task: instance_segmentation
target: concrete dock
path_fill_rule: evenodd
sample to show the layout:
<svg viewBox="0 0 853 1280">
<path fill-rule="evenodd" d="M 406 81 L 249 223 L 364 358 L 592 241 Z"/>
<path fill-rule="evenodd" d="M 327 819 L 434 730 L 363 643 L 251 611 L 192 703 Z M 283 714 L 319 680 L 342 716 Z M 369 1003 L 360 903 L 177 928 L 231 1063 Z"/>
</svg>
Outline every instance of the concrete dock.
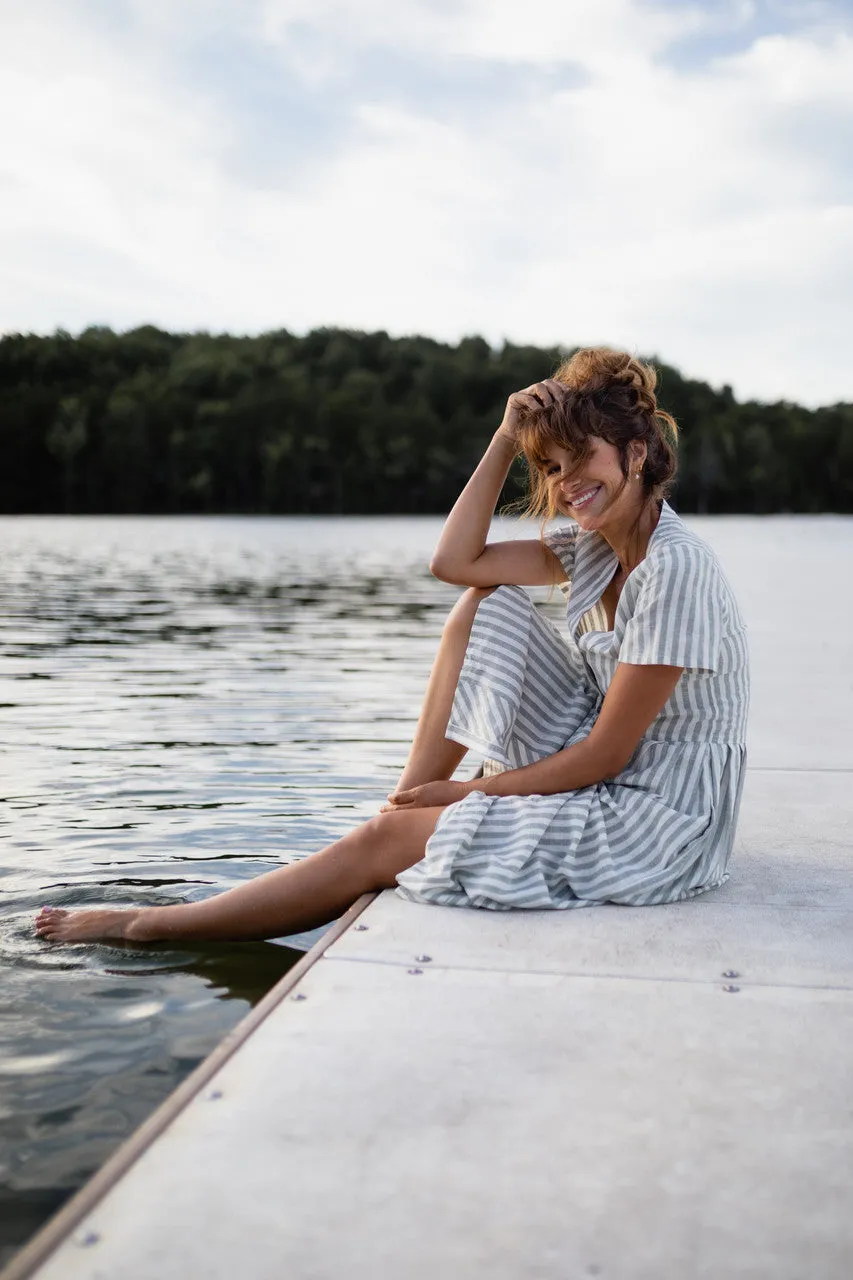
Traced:
<svg viewBox="0 0 853 1280">
<path fill-rule="evenodd" d="M 731 879 L 721 890 L 687 903 L 645 909 L 609 907 L 563 913 L 488 913 L 413 905 L 389 893 L 358 903 L 8 1268 L 4 1280 L 228 1280 L 237 1275 L 255 1280 L 572 1280 L 586 1276 L 611 1280 L 849 1280 L 853 1270 L 853 694 L 845 625 L 823 627 L 820 654 L 791 597 L 791 625 L 769 625 L 752 636 L 756 676 L 749 772 Z"/>
<path fill-rule="evenodd" d="M 850 774 L 767 770 L 750 774 L 733 879 L 722 890 L 693 902 L 647 909 L 610 907 L 570 913 L 485 913 L 416 906 L 389 893 L 357 906 L 320 955 L 289 976 L 11 1267 L 8 1277 L 35 1274 L 42 1280 L 193 1278 L 369 1277 L 612 1278 L 760 1277 L 850 1280 L 853 1262 L 853 900 Z"/>
</svg>

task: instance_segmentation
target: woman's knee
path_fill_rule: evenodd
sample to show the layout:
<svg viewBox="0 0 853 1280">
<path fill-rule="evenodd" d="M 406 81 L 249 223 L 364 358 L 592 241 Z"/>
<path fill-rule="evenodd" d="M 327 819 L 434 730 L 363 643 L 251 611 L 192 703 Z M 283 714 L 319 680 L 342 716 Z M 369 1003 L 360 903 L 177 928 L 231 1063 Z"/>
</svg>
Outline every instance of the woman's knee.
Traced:
<svg viewBox="0 0 853 1280">
<path fill-rule="evenodd" d="M 394 886 L 397 874 L 421 859 L 424 855 L 427 840 L 434 829 L 436 818 L 435 811 L 422 809 L 379 813 L 362 825 L 359 832 L 362 838 L 361 859 L 375 890 Z"/>
<path fill-rule="evenodd" d="M 395 845 L 395 834 L 399 824 L 394 820 L 399 816 L 392 813 L 380 813 L 369 819 L 359 828 L 360 841 L 359 860 L 374 890 L 385 887 L 388 881 L 387 863 Z"/>
<path fill-rule="evenodd" d="M 496 588 L 471 588 L 466 589 L 454 605 L 445 621 L 444 634 L 447 638 L 459 637 L 466 638 L 470 632 L 477 610 L 484 599 L 493 593 Z"/>
</svg>

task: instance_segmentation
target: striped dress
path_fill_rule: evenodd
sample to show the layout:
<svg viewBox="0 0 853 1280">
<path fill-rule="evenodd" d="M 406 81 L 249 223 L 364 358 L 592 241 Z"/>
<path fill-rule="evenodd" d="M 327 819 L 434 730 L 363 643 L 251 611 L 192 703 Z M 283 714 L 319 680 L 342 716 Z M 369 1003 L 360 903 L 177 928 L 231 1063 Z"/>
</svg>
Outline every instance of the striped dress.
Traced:
<svg viewBox="0 0 853 1280">
<path fill-rule="evenodd" d="M 446 736 L 483 754 L 489 770 L 522 767 L 583 739 L 591 729 L 618 663 L 678 665 L 685 669 L 672 696 L 645 733 L 625 769 L 615 777 L 581 789 L 550 795 L 494 797 L 475 791 L 443 811 L 422 860 L 398 876 L 399 894 L 414 901 L 495 909 L 577 907 L 607 902 L 645 906 L 688 898 L 724 883 L 736 824 L 745 770 L 745 732 L 749 693 L 747 642 L 737 604 L 712 550 L 664 503 L 644 559 L 627 578 L 619 599 L 613 630 L 608 630 L 599 600 L 617 568 L 617 557 L 601 535 L 570 525 L 545 539 L 568 573 L 568 635 L 562 635 L 544 618 L 521 587 L 501 587 L 484 599 L 477 610 Z"/>
</svg>

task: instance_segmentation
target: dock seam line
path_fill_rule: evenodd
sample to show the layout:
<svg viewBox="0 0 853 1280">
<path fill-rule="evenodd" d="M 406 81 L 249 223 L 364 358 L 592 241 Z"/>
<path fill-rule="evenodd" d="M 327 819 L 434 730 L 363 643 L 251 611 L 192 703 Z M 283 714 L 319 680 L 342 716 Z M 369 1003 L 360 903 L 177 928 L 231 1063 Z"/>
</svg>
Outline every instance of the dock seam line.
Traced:
<svg viewBox="0 0 853 1280">
<path fill-rule="evenodd" d="M 443 964 L 432 961 L 429 966 L 429 971 L 481 973 L 509 976 L 552 976 L 587 980 L 604 979 L 631 983 L 646 982 L 702 986 L 720 986 L 723 982 L 723 975 L 713 979 L 624 974 L 604 972 L 588 973 L 555 969 L 508 969 L 462 964 Z M 741 975 L 738 981 L 743 990 L 758 988 L 785 990 L 839 991 L 853 993 L 853 978 L 850 985 L 779 982 L 752 980 Z M 338 963 L 371 964 L 397 969 L 409 969 L 412 961 L 348 956 L 325 956 L 324 959 Z M 0 1280 L 6 1280 L 6 1276 L 0 1276 Z"/>
</svg>

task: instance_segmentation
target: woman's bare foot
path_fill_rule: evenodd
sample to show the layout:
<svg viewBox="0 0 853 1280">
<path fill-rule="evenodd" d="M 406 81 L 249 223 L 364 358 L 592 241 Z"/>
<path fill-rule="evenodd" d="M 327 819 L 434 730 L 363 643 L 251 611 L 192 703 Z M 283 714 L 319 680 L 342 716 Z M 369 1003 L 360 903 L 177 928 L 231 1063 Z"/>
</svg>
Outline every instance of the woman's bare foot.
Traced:
<svg viewBox="0 0 853 1280">
<path fill-rule="evenodd" d="M 54 942 L 78 942 L 105 939 L 129 939 L 133 937 L 132 926 L 141 912 L 131 909 L 101 909 L 70 912 L 59 908 L 44 907 L 35 920 L 35 931 L 39 937 Z"/>
</svg>

